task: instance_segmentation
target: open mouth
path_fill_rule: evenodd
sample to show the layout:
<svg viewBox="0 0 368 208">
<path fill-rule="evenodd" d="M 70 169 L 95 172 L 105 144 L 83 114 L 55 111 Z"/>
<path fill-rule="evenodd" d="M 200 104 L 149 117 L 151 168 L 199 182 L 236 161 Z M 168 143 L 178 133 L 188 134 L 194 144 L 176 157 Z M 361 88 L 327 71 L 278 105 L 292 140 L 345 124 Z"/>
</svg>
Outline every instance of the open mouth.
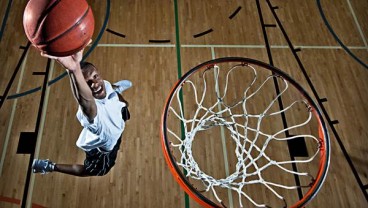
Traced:
<svg viewBox="0 0 368 208">
<path fill-rule="evenodd" d="M 102 86 L 99 86 L 95 91 L 94 89 L 92 90 L 93 94 L 95 94 L 96 95 L 101 93 L 103 91 Z"/>
</svg>

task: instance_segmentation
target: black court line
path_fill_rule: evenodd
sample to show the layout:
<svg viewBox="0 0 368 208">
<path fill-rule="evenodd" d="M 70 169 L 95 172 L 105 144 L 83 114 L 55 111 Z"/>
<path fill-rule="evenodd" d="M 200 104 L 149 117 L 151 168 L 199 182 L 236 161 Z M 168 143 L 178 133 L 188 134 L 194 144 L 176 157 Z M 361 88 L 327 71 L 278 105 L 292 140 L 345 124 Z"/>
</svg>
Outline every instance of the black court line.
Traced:
<svg viewBox="0 0 368 208">
<path fill-rule="evenodd" d="M 324 14 L 320 1 L 321 0 L 317 0 L 317 5 L 321 16 L 327 28 L 330 32 L 334 38 L 347 53 L 356 61 L 360 64 L 367 69 L 368 69 L 368 64 L 365 63 L 352 53 L 344 44 L 339 38 L 334 31 L 328 21 Z"/>
<path fill-rule="evenodd" d="M 106 31 L 117 36 L 124 38 L 126 38 L 126 35 L 123 34 L 112 30 L 108 28 L 107 27 Z"/>
<path fill-rule="evenodd" d="M 11 78 L 8 83 L 4 93 L 2 96 L 3 99 L 0 100 L 0 110 L 2 106 L 7 97 L 11 87 L 12 86 L 17 74 L 18 73 L 22 63 L 31 44 L 29 41 L 28 42 L 25 49 L 24 50 L 18 62 Z"/>
<path fill-rule="evenodd" d="M 330 122 L 332 123 L 331 124 L 335 125 L 339 123 L 339 121 L 338 120 L 334 120 Z"/>
<path fill-rule="evenodd" d="M 323 102 L 327 102 L 328 101 L 327 98 L 324 98 L 320 99 L 321 104 Z"/>
<path fill-rule="evenodd" d="M 264 27 L 271 27 L 272 28 L 277 27 L 276 24 L 264 24 Z"/>
<path fill-rule="evenodd" d="M 274 66 L 273 61 L 270 45 L 268 39 L 266 28 L 266 23 L 265 25 L 264 21 L 261 8 L 259 1 L 259 0 L 256 1 L 256 2 L 260 20 L 261 22 L 262 30 L 265 43 L 268 56 L 269 60 L 271 66 Z M 294 174 L 294 178 L 296 186 L 298 187 L 297 190 L 299 199 L 303 199 L 303 193 L 300 186 L 301 186 L 300 180 L 298 175 Z M 285 114 L 283 111 L 281 114 L 281 116 L 284 129 L 287 129 L 288 127 Z M 277 79 L 273 77 L 276 93 L 279 95 L 280 91 Z M 281 97 L 277 98 L 279 106 L 279 109 L 283 110 L 284 109 L 283 102 Z M 295 160 L 295 156 L 292 153 L 289 146 L 289 153 L 291 160 Z M 297 167 L 295 163 L 291 163 L 293 171 L 297 172 Z M 288 130 L 286 130 L 285 133 L 286 137 L 290 137 L 292 135 L 290 135 Z M 289 145 L 289 141 L 288 144 Z"/>
<path fill-rule="evenodd" d="M 43 83 L 41 96 L 40 100 L 40 104 L 38 109 L 38 113 L 36 123 L 34 134 L 33 132 L 31 139 L 36 140 L 37 140 L 38 135 L 40 130 L 40 126 L 43 109 L 45 102 L 45 97 L 48 79 L 50 68 L 51 59 L 48 59 L 46 70 L 44 73 L 44 79 Z M 32 147 L 32 151 L 33 150 L 30 154 L 30 158 L 29 160 L 27 174 L 24 189 L 22 203 L 21 207 L 24 208 L 26 207 L 27 199 L 28 192 L 29 188 L 30 179 L 32 171 L 32 165 L 34 157 L 34 151 L 35 147 Z M 37 142 L 38 141 L 34 141 L 34 146 Z"/>
<path fill-rule="evenodd" d="M 308 157 L 309 155 L 306 146 L 305 138 L 303 137 L 297 137 L 297 138 L 289 140 L 287 140 L 288 145 L 290 153 L 294 158 L 293 159 L 296 157 Z M 291 137 L 294 136 L 296 135 L 287 135 Z"/>
<path fill-rule="evenodd" d="M 8 3 L 7 8 L 5 12 L 4 19 L 3 17 L 2 25 L 0 31 L 0 43 L 2 39 L 2 38 L 5 28 L 6 24 L 9 14 L 12 3 L 12 0 L 9 0 Z"/>
<path fill-rule="evenodd" d="M 20 135 L 18 144 L 16 153 L 19 154 L 33 154 L 35 150 L 36 145 L 36 141 L 37 137 L 35 134 L 35 132 L 20 132 Z"/>
<path fill-rule="evenodd" d="M 194 38 L 197 38 L 203 36 L 212 32 L 213 32 L 213 31 L 212 27 L 211 29 L 209 29 L 203 32 L 193 35 Z"/>
<path fill-rule="evenodd" d="M 45 75 L 45 72 L 33 72 L 32 75 Z"/>
<path fill-rule="evenodd" d="M 367 201 L 368 201 L 368 193 L 365 191 L 364 186 L 354 165 L 337 131 L 332 122 L 330 117 L 325 108 L 317 92 L 306 71 L 299 57 L 295 51 L 291 50 L 298 64 L 300 69 L 304 76 L 307 82 L 311 89 L 313 94 L 317 100 L 318 104 L 322 111 L 338 143 L 341 150 L 342 150 L 343 154 L 347 161 L 357 182 Z M 293 46 L 281 22 L 276 13 L 272 8 L 271 11 L 279 27 L 285 38 L 290 49 L 293 49 Z M 269 7 L 273 8 L 270 2 L 270 0 L 266 0 Z"/>
<path fill-rule="evenodd" d="M 240 6 L 227 18 L 232 19 L 238 14 L 242 7 Z"/>
<path fill-rule="evenodd" d="M 149 40 L 149 43 L 169 43 L 172 41 L 168 40 Z"/>
</svg>

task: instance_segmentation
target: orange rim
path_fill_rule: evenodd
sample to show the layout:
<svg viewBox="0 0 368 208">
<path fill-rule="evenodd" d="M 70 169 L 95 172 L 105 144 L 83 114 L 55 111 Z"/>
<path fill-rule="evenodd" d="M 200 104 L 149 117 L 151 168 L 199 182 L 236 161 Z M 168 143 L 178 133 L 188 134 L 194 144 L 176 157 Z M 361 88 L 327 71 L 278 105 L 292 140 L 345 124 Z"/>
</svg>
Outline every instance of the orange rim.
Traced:
<svg viewBox="0 0 368 208">
<path fill-rule="evenodd" d="M 303 96 L 308 102 L 312 108 L 314 114 L 318 120 L 319 124 L 318 131 L 320 142 L 320 157 L 319 168 L 314 183 L 299 201 L 292 205 L 293 208 L 305 206 L 308 202 L 314 198 L 320 189 L 326 177 L 330 161 L 330 144 L 328 132 L 321 113 L 318 107 L 304 89 L 294 80 L 288 75 L 279 69 L 268 64 L 253 59 L 238 57 L 227 57 L 211 60 L 203 63 L 190 70 L 179 79 L 171 90 L 169 96 L 167 97 L 161 119 L 161 130 L 160 128 L 162 150 L 166 161 L 171 172 L 177 182 L 187 194 L 203 207 L 223 207 L 223 206 L 215 203 L 205 197 L 194 188 L 190 184 L 185 178 L 185 176 L 181 173 L 180 168 L 176 165 L 176 161 L 171 154 L 169 147 L 169 142 L 166 138 L 166 119 L 168 112 L 168 107 L 170 106 L 173 96 L 180 85 L 184 83 L 187 78 L 192 74 L 209 66 L 215 65 L 216 63 L 233 62 L 254 64 L 267 69 L 281 76 L 294 86 Z"/>
</svg>

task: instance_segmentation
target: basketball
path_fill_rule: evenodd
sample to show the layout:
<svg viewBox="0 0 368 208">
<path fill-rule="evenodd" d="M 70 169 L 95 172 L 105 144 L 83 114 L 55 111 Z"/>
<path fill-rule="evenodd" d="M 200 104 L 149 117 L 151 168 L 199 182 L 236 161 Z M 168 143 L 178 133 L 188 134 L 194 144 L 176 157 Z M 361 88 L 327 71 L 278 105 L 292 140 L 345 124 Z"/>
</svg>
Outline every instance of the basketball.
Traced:
<svg viewBox="0 0 368 208">
<path fill-rule="evenodd" d="M 32 44 L 38 49 L 45 52 L 50 55 L 57 56 L 69 56 L 83 49 L 89 42 L 92 37 L 94 30 L 94 19 L 92 11 L 86 0 L 30 0 L 27 4 L 23 16 L 23 26 L 27 37 Z"/>
</svg>

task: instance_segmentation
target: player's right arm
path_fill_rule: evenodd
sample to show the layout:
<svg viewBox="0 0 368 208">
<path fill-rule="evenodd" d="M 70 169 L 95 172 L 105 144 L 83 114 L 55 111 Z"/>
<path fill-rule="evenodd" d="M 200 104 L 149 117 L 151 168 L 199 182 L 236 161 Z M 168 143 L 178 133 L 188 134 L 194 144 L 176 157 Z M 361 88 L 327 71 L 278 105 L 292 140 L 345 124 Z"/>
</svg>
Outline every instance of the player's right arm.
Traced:
<svg viewBox="0 0 368 208">
<path fill-rule="evenodd" d="M 83 50 L 71 56 L 63 57 L 53 57 L 43 53 L 40 55 L 57 60 L 68 72 L 72 90 L 74 96 L 81 107 L 83 112 L 91 123 L 97 114 L 97 107 L 91 90 L 85 80 L 82 72 L 80 67 L 80 63 L 83 54 Z"/>
<path fill-rule="evenodd" d="M 79 65 L 78 64 L 78 68 L 74 70 L 67 69 L 69 76 L 70 81 L 73 94 L 77 101 L 81 107 L 83 112 L 86 116 L 88 118 L 89 122 L 93 122 L 93 120 L 97 114 L 97 107 L 91 90 L 87 84 L 85 80 Z"/>
</svg>

